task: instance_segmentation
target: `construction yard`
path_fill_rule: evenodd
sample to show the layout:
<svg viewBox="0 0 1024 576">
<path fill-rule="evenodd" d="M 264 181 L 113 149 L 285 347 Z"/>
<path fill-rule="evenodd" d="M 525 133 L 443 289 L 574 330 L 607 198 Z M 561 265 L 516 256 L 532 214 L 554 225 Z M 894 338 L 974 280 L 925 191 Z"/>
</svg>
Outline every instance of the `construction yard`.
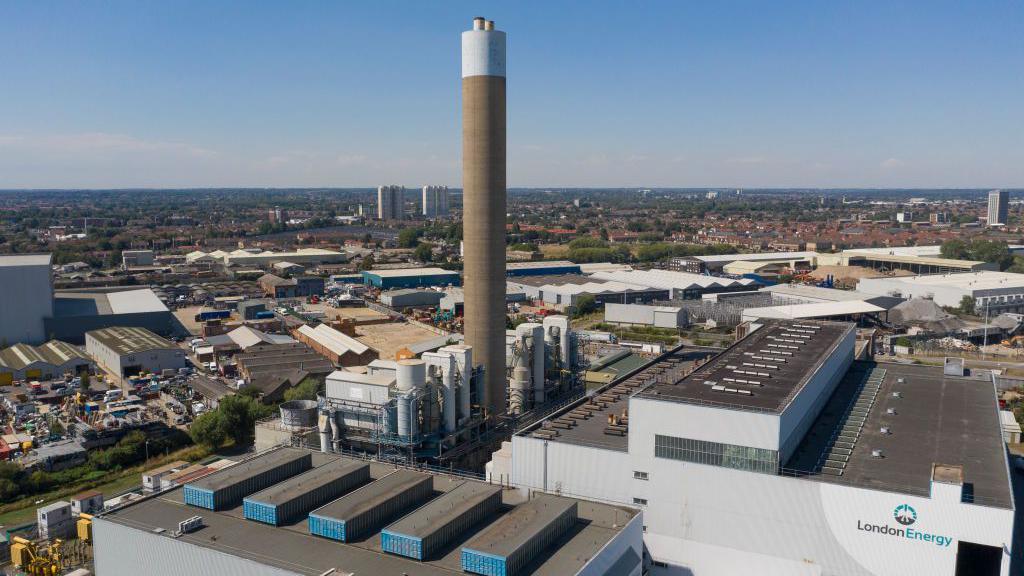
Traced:
<svg viewBox="0 0 1024 576">
<path fill-rule="evenodd" d="M 381 359 L 394 359 L 397 352 L 402 349 L 422 341 L 438 337 L 438 334 L 415 324 L 404 322 L 393 322 L 382 324 L 361 325 L 356 328 L 356 338 L 361 342 L 377 350 Z"/>
</svg>

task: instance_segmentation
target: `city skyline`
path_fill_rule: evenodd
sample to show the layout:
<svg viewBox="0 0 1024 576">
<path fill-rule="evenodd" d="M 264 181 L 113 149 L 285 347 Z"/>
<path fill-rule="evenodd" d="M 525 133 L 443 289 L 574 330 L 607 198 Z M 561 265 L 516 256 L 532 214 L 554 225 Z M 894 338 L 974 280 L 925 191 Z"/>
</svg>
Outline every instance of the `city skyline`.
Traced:
<svg viewBox="0 0 1024 576">
<path fill-rule="evenodd" d="M 508 95 L 509 187 L 861 187 L 1018 188 L 1024 185 L 1024 111 L 1013 102 L 1024 83 L 1015 66 L 1024 54 L 1018 6 L 1006 2 L 964 7 L 948 3 L 866 7 L 855 3 L 711 6 L 652 3 L 640 11 L 605 3 L 581 7 L 566 3 L 509 6 L 460 2 L 426 6 L 396 2 L 367 5 L 240 6 L 229 4 L 140 5 L 114 2 L 101 5 L 19 4 L 0 8 L 0 46 L 10 59 L 6 66 L 9 84 L 0 111 L 0 188 L 373 187 L 391 181 L 461 187 L 458 49 L 456 34 L 470 17 L 482 12 L 516 33 L 509 68 L 518 80 Z"/>
</svg>

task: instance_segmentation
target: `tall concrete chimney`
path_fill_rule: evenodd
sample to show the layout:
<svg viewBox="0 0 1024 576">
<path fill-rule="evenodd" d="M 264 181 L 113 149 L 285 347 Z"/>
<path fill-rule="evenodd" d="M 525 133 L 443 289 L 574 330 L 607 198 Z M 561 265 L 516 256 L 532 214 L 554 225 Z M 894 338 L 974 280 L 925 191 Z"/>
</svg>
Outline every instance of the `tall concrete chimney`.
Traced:
<svg viewBox="0 0 1024 576">
<path fill-rule="evenodd" d="M 493 22 L 477 16 L 473 23 L 473 29 L 462 33 L 463 160 L 465 336 L 467 345 L 472 346 L 475 362 L 484 366 L 486 378 L 482 403 L 490 416 L 506 413 L 507 383 L 505 360 L 505 292 L 506 135 L 506 34 L 494 29 Z"/>
</svg>

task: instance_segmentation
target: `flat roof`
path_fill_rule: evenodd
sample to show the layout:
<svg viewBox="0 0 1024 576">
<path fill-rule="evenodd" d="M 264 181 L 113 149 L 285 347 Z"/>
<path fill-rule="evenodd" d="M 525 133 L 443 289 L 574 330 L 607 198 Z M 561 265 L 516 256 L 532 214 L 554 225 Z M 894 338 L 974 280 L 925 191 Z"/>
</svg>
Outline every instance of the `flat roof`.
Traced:
<svg viewBox="0 0 1024 576">
<path fill-rule="evenodd" d="M 54 317 L 90 316 L 101 315 L 168 312 L 170 311 L 150 287 L 132 290 L 104 292 L 65 290 L 54 292 Z"/>
<path fill-rule="evenodd" d="M 434 499 L 397 521 L 386 527 L 387 531 L 415 537 L 423 538 L 454 519 L 459 517 L 490 497 L 501 492 L 501 487 L 475 482 L 463 482 L 453 489 Z"/>
<path fill-rule="evenodd" d="M 861 300 L 843 300 L 845 301 L 823 302 L 789 305 L 783 305 L 755 308 L 747 308 L 742 313 L 744 317 L 785 319 L 820 318 L 858 314 L 884 312 L 886 309 Z"/>
<path fill-rule="evenodd" d="M 843 255 L 852 258 L 862 258 L 885 262 L 891 262 L 932 265 L 937 266 L 944 266 L 956 268 L 970 268 L 986 264 L 982 261 L 963 260 L 951 259 L 929 256 L 923 256 L 907 254 L 891 254 L 853 250 L 843 251 Z"/>
<path fill-rule="evenodd" d="M 245 520 L 241 505 L 229 510 L 217 511 L 202 510 L 203 529 L 182 535 L 175 540 L 308 576 L 319 576 L 333 569 L 359 574 L 408 574 L 418 576 L 450 576 L 463 573 L 461 566 L 461 549 L 468 540 L 524 502 L 523 496 L 516 490 L 502 490 L 502 499 L 506 511 L 465 530 L 434 559 L 422 562 L 382 552 L 379 532 L 356 542 L 344 543 L 310 535 L 306 521 L 281 527 Z M 578 500 L 579 519 L 574 529 L 556 540 L 523 570 L 532 576 L 563 576 L 576 573 L 608 543 L 638 512 L 632 508 Z M 135 501 L 121 508 L 96 516 L 95 523 L 110 522 L 157 537 L 168 538 L 180 522 L 196 515 L 196 508 L 184 504 L 181 487 Z M 453 482 L 468 482 L 458 477 L 434 474 L 434 488 L 444 493 Z M 377 478 L 394 470 L 393 465 L 371 462 L 371 476 Z M 314 465 L 338 458 L 313 452 Z M 164 528 L 163 536 L 152 533 L 157 528 Z"/>
<path fill-rule="evenodd" d="M 643 285 L 666 289 L 685 289 L 698 288 L 733 287 L 757 285 L 754 280 L 747 278 L 726 278 L 680 271 L 656 269 L 649 270 L 601 271 L 593 273 L 592 278 L 596 278 Z"/>
<path fill-rule="evenodd" d="M 91 331 L 86 334 L 121 356 L 140 352 L 157 349 L 167 349 L 182 350 L 171 342 L 144 328 L 138 327 L 110 327 Z"/>
<path fill-rule="evenodd" d="M 5 255 L 0 255 L 0 267 L 40 266 L 50 266 L 52 259 L 52 254 L 7 254 Z"/>
<path fill-rule="evenodd" d="M 651 399 L 702 404 L 719 407 L 781 413 L 831 352 L 854 327 L 851 323 L 813 321 L 789 322 L 765 320 L 762 327 L 732 345 L 716 357 L 686 376 L 679 369 L 660 375 L 656 383 L 637 396 Z"/>
<path fill-rule="evenodd" d="M 373 275 L 382 278 L 388 278 L 418 276 L 449 275 L 459 276 L 458 272 L 435 267 L 425 267 L 423 268 L 380 269 L 374 270 L 364 271 L 363 274 Z"/>
<path fill-rule="evenodd" d="M 903 277 L 890 277 L 861 280 L 895 282 L 908 284 L 958 288 L 970 290 L 982 290 L 1016 288 L 1024 288 L 1024 274 L 992 271 L 980 271 L 976 272 L 952 273 Z"/>
<path fill-rule="evenodd" d="M 315 491 L 319 488 L 332 482 L 337 479 L 370 467 L 364 462 L 337 459 L 313 468 L 247 497 L 248 500 L 270 505 L 277 505 L 288 502 L 306 493 Z"/>
<path fill-rule="evenodd" d="M 143 289 L 114 292 L 107 293 L 107 299 L 113 314 L 147 313 L 150 312 L 166 312 L 169 310 L 150 288 Z"/>
<path fill-rule="evenodd" d="M 467 543 L 466 547 L 473 550 L 501 557 L 507 557 L 520 549 L 551 523 L 558 519 L 561 515 L 577 506 L 576 500 L 545 494 L 541 494 L 521 505 L 483 531 Z"/>
<path fill-rule="evenodd" d="M 311 512 L 315 516 L 337 519 L 348 519 L 394 498 L 400 493 L 419 483 L 430 479 L 429 475 L 404 469 L 400 469 L 384 477 L 362 487 L 342 497 Z"/>
<path fill-rule="evenodd" d="M 628 448 L 628 435 L 606 434 L 609 415 L 619 417 L 627 412 L 629 397 L 649 385 L 658 374 L 678 368 L 688 370 L 697 360 L 706 358 L 716 353 L 716 349 L 681 346 L 633 370 L 626 372 L 588 397 L 579 400 L 552 414 L 542 421 L 524 430 L 521 434 L 543 437 L 549 441 L 596 447 L 625 452 Z"/>
<path fill-rule="evenodd" d="M 580 265 L 567 260 L 560 260 L 556 261 L 537 261 L 515 262 L 510 262 L 506 264 L 506 270 L 527 269 L 536 269 L 560 267 L 579 267 Z"/>
<path fill-rule="evenodd" d="M 840 384 L 785 467 L 787 472 L 830 483 L 852 484 L 861 487 L 929 496 L 933 465 L 962 466 L 966 501 L 1005 508 L 1013 505 L 995 388 L 990 378 L 945 376 L 942 367 L 856 361 Z M 884 372 L 875 402 L 871 407 L 841 476 L 823 473 L 817 463 L 826 448 L 825 444 L 840 424 L 839 416 L 847 409 L 861 381 L 858 377 L 873 369 Z M 882 457 L 872 457 L 872 450 L 882 450 Z M 882 434 L 881 427 L 887 427 L 890 433 Z"/>
<path fill-rule="evenodd" d="M 280 448 L 260 455 L 247 461 L 241 462 L 212 474 L 190 484 L 191 487 L 214 491 L 233 485 L 248 478 L 264 473 L 283 464 L 308 456 L 309 451 L 290 448 Z"/>
<path fill-rule="evenodd" d="M 783 259 L 787 260 L 800 259 L 812 259 L 817 257 L 818 253 L 811 251 L 797 251 L 793 252 L 770 252 L 754 253 L 732 254 L 710 255 L 694 256 L 693 258 L 706 263 L 725 263 L 737 261 L 753 261 Z"/>
</svg>

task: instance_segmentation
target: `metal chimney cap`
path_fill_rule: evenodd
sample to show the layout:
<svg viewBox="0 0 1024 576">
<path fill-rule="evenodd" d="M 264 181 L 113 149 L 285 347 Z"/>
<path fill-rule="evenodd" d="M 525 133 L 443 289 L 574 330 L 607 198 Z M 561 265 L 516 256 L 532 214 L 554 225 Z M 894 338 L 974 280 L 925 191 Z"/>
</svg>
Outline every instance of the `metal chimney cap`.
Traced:
<svg viewBox="0 0 1024 576">
<path fill-rule="evenodd" d="M 478 16 L 473 18 L 473 30 L 483 30 L 484 28 L 486 19 L 482 16 Z"/>
<path fill-rule="evenodd" d="M 489 31 L 493 31 L 494 29 L 494 21 L 492 20 L 487 20 L 484 25 L 484 30 Z"/>
</svg>

